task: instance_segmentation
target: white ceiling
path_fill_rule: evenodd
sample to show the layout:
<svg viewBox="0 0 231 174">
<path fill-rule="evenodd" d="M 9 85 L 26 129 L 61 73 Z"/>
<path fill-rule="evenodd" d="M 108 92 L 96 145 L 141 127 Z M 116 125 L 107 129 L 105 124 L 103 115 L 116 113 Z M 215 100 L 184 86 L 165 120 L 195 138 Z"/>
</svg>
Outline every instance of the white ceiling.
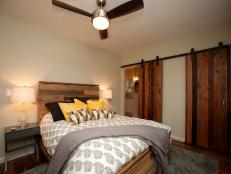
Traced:
<svg viewBox="0 0 231 174">
<path fill-rule="evenodd" d="M 0 0 L 0 13 L 6 14 L 43 27 L 49 30 L 78 40 L 91 45 L 122 55 L 130 51 L 150 45 L 153 45 L 172 36 L 180 35 L 181 33 L 188 34 L 196 31 L 200 31 L 201 28 L 207 28 L 231 22 L 231 0 L 144 0 L 144 9 L 126 16 L 112 20 L 109 30 L 109 38 L 105 40 L 100 40 L 97 30 L 92 27 L 90 18 L 53 6 L 50 0 Z M 96 7 L 95 0 L 62 0 L 89 12 L 93 12 Z M 109 10 L 129 0 L 107 0 L 107 4 L 106 9 Z"/>
</svg>

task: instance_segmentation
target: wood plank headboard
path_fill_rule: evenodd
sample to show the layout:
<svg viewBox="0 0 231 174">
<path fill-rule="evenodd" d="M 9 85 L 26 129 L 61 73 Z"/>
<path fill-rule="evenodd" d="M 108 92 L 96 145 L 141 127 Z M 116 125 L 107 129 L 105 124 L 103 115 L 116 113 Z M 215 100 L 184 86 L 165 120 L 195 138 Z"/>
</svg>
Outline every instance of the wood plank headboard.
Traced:
<svg viewBox="0 0 231 174">
<path fill-rule="evenodd" d="M 45 114 L 49 112 L 46 107 L 45 104 L 51 102 L 71 101 L 75 98 L 77 98 L 83 101 L 85 101 L 91 99 L 99 99 L 99 85 L 84 84 L 66 83 L 54 82 L 50 82 L 40 81 L 38 85 L 38 89 L 37 104 L 38 104 L 37 117 L 38 122 L 40 122 L 42 118 Z"/>
</svg>

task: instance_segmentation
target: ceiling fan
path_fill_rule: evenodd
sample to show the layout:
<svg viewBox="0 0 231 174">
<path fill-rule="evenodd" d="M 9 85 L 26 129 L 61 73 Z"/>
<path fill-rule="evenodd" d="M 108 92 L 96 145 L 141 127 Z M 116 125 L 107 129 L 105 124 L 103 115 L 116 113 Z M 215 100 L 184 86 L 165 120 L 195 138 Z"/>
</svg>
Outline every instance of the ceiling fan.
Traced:
<svg viewBox="0 0 231 174">
<path fill-rule="evenodd" d="M 105 7 L 106 3 L 106 0 L 96 0 L 96 4 L 97 4 L 99 8 L 97 9 L 92 13 L 90 13 L 76 7 L 70 5 L 59 0 L 52 0 L 52 4 L 56 6 L 60 7 L 73 12 L 86 16 L 91 18 L 93 26 L 95 29 L 99 30 L 99 34 L 101 39 L 105 39 L 108 38 L 108 32 L 107 30 L 110 24 L 110 20 L 115 18 L 119 17 L 132 13 L 141 9 L 145 7 L 144 6 L 143 0 L 131 0 L 123 4 L 118 6 L 108 12 L 102 8 Z"/>
</svg>

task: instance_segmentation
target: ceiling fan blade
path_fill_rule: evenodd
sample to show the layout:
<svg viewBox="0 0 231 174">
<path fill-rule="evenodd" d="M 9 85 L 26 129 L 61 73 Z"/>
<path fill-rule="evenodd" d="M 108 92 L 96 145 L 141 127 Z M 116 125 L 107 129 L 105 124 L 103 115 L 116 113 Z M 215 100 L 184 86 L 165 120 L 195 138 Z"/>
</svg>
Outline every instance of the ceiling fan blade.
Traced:
<svg viewBox="0 0 231 174">
<path fill-rule="evenodd" d="M 108 34 L 107 30 L 99 30 L 99 32 L 101 40 L 108 38 Z"/>
<path fill-rule="evenodd" d="M 108 12 L 107 14 L 110 19 L 116 18 L 119 17 L 132 13 L 141 9 L 145 7 L 144 6 L 143 0 L 131 0 L 127 2 L 117 7 L 116 7 Z"/>
<path fill-rule="evenodd" d="M 92 14 L 78 8 L 67 4 L 63 2 L 56 0 L 52 0 L 52 4 L 61 8 L 74 12 L 88 17 L 92 17 L 93 16 Z"/>
</svg>

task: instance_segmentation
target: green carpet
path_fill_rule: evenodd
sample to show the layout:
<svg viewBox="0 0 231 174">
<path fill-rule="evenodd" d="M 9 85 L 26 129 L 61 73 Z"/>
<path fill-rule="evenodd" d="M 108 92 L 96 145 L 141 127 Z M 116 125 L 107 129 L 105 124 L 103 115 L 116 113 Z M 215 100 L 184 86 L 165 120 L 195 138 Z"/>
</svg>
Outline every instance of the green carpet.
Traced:
<svg viewBox="0 0 231 174">
<path fill-rule="evenodd" d="M 175 146 L 171 146 L 170 154 L 170 158 L 169 165 L 167 171 L 168 174 L 218 174 L 218 169 L 219 169 L 218 165 L 218 161 L 216 159 L 212 159 L 205 156 L 201 154 L 186 150 Z"/>
<path fill-rule="evenodd" d="M 205 156 L 201 154 L 186 150 L 175 146 L 171 146 L 170 154 L 170 158 L 169 165 L 167 170 L 167 174 L 218 174 L 218 162 L 216 159 L 212 159 Z M 23 173 L 24 174 L 45 174 L 45 172 L 47 168 L 47 162 L 43 164 L 38 166 Z"/>
<path fill-rule="evenodd" d="M 46 170 L 48 165 L 49 164 L 46 163 L 42 164 L 31 169 L 22 173 L 23 174 L 45 174 L 46 172 Z"/>
</svg>

